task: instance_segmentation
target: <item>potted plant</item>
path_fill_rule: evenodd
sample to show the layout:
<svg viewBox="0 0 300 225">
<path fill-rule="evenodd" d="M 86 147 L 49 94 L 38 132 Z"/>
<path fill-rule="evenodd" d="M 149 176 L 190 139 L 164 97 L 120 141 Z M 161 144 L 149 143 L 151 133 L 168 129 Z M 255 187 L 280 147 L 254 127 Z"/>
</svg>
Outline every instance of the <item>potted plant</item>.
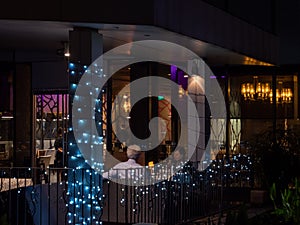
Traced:
<svg viewBox="0 0 300 225">
<path fill-rule="evenodd" d="M 294 183 L 278 193 L 278 191 L 275 183 L 273 183 L 273 184 L 270 191 L 270 197 L 272 201 L 274 206 L 274 210 L 273 214 L 277 215 L 281 220 L 283 224 L 290 225 L 300 225 L 300 183 L 298 179 L 296 178 Z"/>
</svg>

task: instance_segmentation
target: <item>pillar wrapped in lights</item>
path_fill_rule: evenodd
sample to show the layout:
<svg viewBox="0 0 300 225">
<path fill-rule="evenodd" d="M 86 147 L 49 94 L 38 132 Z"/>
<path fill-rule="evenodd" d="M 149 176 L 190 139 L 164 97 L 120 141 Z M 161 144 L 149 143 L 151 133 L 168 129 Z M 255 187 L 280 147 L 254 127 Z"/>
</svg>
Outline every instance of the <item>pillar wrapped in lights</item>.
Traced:
<svg viewBox="0 0 300 225">
<path fill-rule="evenodd" d="M 102 198 L 102 177 L 88 165 L 85 160 L 78 147 L 77 143 L 80 143 L 87 140 L 75 140 L 72 125 L 72 116 L 71 114 L 73 101 L 77 101 L 82 96 L 76 96 L 74 95 L 80 79 L 88 67 L 87 66 L 73 63 L 69 63 L 69 74 L 70 86 L 69 90 L 70 94 L 70 114 L 68 138 L 68 167 L 70 168 L 68 172 L 68 182 L 67 180 L 68 188 L 67 195 L 68 201 L 67 205 L 68 211 L 67 224 L 101 224 L 101 214 L 102 210 L 101 206 Z M 97 131 L 102 131 L 102 125 L 101 120 L 102 110 L 101 97 L 100 95 L 95 108 L 95 120 L 93 121 L 96 125 Z M 89 127 L 89 121 L 77 121 L 84 126 Z M 101 139 L 102 132 L 99 132 L 99 139 Z M 87 139 L 89 135 L 87 132 Z"/>
<path fill-rule="evenodd" d="M 102 123 L 96 120 L 101 120 L 102 107 L 101 97 L 96 89 L 89 84 L 84 84 L 88 91 L 96 94 L 97 103 L 89 101 L 87 96 L 81 96 L 75 95 L 77 89 L 81 87 L 80 80 L 84 74 L 91 72 L 90 67 L 91 63 L 103 53 L 103 41 L 102 36 L 97 30 L 81 27 L 75 27 L 69 34 L 69 49 L 70 53 L 69 62 L 69 91 L 70 95 L 69 118 L 68 159 L 68 164 L 69 168 L 68 175 L 68 190 L 67 194 L 68 200 L 68 213 L 67 222 L 70 224 L 101 224 L 101 214 L 102 210 L 101 206 L 102 196 L 102 177 L 91 168 L 92 165 L 87 163 L 87 159 L 83 157 L 83 149 L 79 149 L 82 143 L 89 147 L 92 156 L 94 149 L 101 150 L 103 144 L 102 139 L 102 132 L 98 132 L 97 141 L 94 145 L 90 139 L 94 139 L 90 128 L 92 123 L 95 123 L 97 131 L 102 131 Z M 95 111 L 90 110 L 86 117 L 80 117 L 77 121 L 73 121 L 73 105 L 79 101 L 87 103 L 86 106 L 89 109 L 95 109 Z M 82 133 L 80 137 L 74 137 L 74 133 L 78 132 L 72 128 L 74 123 L 87 131 Z M 80 114 L 84 112 L 85 108 L 78 107 L 75 112 Z M 102 160 L 101 156 L 98 160 Z"/>
</svg>

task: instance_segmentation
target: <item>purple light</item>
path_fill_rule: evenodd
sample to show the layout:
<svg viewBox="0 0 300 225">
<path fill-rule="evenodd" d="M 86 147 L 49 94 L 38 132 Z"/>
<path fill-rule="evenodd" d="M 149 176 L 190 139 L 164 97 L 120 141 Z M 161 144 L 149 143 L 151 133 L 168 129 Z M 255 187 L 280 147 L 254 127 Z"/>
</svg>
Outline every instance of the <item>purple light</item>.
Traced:
<svg viewBox="0 0 300 225">
<path fill-rule="evenodd" d="M 177 82 L 180 86 L 181 84 L 184 90 L 185 89 L 186 91 L 187 87 L 187 83 L 188 83 L 186 78 L 184 78 L 184 72 L 182 71 L 178 71 L 178 75 Z"/>
<path fill-rule="evenodd" d="M 175 74 L 177 70 L 177 67 L 175 65 L 171 65 L 171 74 Z"/>
<path fill-rule="evenodd" d="M 209 77 L 212 79 L 216 79 L 218 77 L 214 75 L 213 75 Z M 221 78 L 223 78 L 223 79 L 227 77 L 224 75 L 222 75 Z"/>
<path fill-rule="evenodd" d="M 175 81 L 176 79 L 177 67 L 175 65 L 171 65 L 171 80 Z"/>
</svg>

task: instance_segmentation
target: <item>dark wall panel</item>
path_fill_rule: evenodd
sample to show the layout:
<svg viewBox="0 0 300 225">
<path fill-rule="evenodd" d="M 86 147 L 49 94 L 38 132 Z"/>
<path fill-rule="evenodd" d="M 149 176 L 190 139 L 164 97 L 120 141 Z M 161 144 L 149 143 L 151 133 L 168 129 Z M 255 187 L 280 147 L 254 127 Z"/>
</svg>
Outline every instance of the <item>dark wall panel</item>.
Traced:
<svg viewBox="0 0 300 225">
<path fill-rule="evenodd" d="M 65 0 L 49 0 L 43 1 L 37 0 L 19 1 L 14 0 L 10 1 L 6 1 L 4 6 L 2 8 L 0 18 L 9 19 L 45 20 L 49 21 L 54 20 L 62 21 L 85 22 L 115 23 L 130 24 L 136 24 L 137 22 L 141 24 L 150 24 L 153 20 L 153 1 L 142 1 L 138 0 L 122 1 L 99 1 L 87 0 L 83 1 Z"/>
<path fill-rule="evenodd" d="M 31 84 L 31 69 L 29 64 L 16 64 L 15 77 L 14 97 L 15 105 L 14 110 L 15 114 L 14 119 L 15 124 L 14 135 L 14 166 L 31 166 L 31 154 L 32 156 L 31 147 L 31 134 L 32 122 L 31 118 L 32 114 L 32 107 Z"/>
<path fill-rule="evenodd" d="M 36 62 L 32 64 L 32 89 L 34 92 L 47 90 L 46 91 L 68 90 L 68 81 L 67 66 L 67 62 L 63 61 L 61 62 Z"/>
</svg>

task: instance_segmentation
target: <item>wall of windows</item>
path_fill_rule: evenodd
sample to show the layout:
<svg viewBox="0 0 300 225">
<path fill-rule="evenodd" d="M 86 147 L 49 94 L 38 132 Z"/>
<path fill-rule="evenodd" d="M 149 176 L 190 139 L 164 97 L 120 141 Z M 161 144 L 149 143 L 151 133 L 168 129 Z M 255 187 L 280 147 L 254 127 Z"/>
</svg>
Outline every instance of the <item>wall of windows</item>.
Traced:
<svg viewBox="0 0 300 225">
<path fill-rule="evenodd" d="M 252 67 L 242 67 L 238 68 L 232 68 L 216 72 L 222 74 L 227 73 L 227 81 L 219 84 L 224 87 L 224 94 L 228 96 L 227 108 L 229 117 L 227 121 L 228 128 L 227 133 L 228 151 L 233 154 L 235 153 L 246 152 L 250 149 L 249 145 L 253 144 L 260 137 L 268 133 L 271 138 L 279 132 L 292 132 L 296 134 L 300 134 L 300 125 L 298 111 L 299 107 L 298 96 L 299 92 L 298 88 L 299 84 L 297 70 L 292 71 L 281 68 L 268 67 L 262 68 Z"/>
</svg>

